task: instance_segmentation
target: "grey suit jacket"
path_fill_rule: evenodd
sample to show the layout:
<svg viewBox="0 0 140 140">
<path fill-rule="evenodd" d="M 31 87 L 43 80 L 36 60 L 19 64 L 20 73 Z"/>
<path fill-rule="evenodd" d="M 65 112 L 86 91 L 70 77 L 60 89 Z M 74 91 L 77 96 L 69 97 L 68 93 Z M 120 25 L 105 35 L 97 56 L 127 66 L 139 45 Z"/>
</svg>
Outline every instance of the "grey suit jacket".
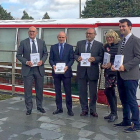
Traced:
<svg viewBox="0 0 140 140">
<path fill-rule="evenodd" d="M 81 67 L 79 62 L 78 61 L 78 57 L 81 56 L 81 53 L 85 53 L 85 50 L 86 40 L 82 40 L 82 41 L 77 42 L 77 46 L 75 50 L 75 58 L 78 63 L 77 70 L 77 77 L 80 78 L 84 78 L 87 70 L 88 78 L 89 76 L 90 80 L 98 80 L 99 76 L 99 63 L 102 62 L 104 50 L 103 52 L 103 44 L 95 40 L 94 40 L 93 44 L 91 48 L 91 56 L 94 57 L 95 57 L 95 61 L 91 63 L 91 66 L 89 67 Z"/>
<path fill-rule="evenodd" d="M 30 61 L 30 52 L 31 54 L 30 42 L 29 38 L 26 39 L 20 42 L 19 48 L 18 49 L 17 54 L 16 56 L 18 60 L 22 63 L 22 69 L 21 73 L 23 76 L 27 76 L 29 72 L 31 67 L 30 67 L 27 65 L 26 64 L 27 61 Z M 44 64 L 46 60 L 48 55 L 47 50 L 45 43 L 45 42 L 40 39 L 37 38 L 38 48 L 38 53 L 40 53 L 40 60 L 44 61 L 43 62 L 43 63 L 40 67 L 39 65 L 39 69 L 41 76 L 44 76 L 45 73 L 44 68 Z"/>
<path fill-rule="evenodd" d="M 140 39 L 135 36 L 132 34 L 126 43 L 123 49 L 123 53 L 122 54 L 124 55 L 124 59 L 123 63 L 125 70 L 124 72 L 120 72 L 120 75 L 122 79 L 127 80 L 138 80 L 140 77 L 139 65 L 140 63 Z M 120 45 L 118 49 L 118 54 L 121 54 L 120 51 L 122 41 L 121 43 L 120 41 Z"/>
</svg>

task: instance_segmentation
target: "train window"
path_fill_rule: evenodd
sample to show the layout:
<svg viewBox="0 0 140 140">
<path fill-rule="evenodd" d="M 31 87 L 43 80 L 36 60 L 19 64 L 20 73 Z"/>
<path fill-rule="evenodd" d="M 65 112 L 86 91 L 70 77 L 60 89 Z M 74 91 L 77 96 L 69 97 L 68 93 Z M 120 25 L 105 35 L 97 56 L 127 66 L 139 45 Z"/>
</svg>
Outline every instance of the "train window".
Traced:
<svg viewBox="0 0 140 140">
<path fill-rule="evenodd" d="M 4 28 L 6 29 L 0 29 L 0 50 L 15 50 L 15 46 L 16 34 L 16 29 L 12 29 L 8 28 L 10 29 Z M 0 62 L 12 62 L 12 53 L 10 52 L 0 52 Z"/>
<path fill-rule="evenodd" d="M 45 42 L 46 43 L 48 52 L 50 52 L 50 49 L 51 45 L 58 43 L 57 36 L 60 31 L 65 31 L 64 27 L 62 30 L 62 28 L 56 29 L 57 28 L 53 29 L 52 28 L 50 29 L 51 28 L 48 29 L 44 28 L 46 29 L 42 29 L 42 37 L 41 37 Z"/>
<path fill-rule="evenodd" d="M 20 42 L 21 41 L 25 39 L 28 38 L 28 30 L 30 29 L 26 28 L 20 28 L 18 34 L 18 45 Z M 37 34 L 37 39 L 39 35 L 40 34 Z M 38 29 L 37 30 L 38 32 Z"/>
<path fill-rule="evenodd" d="M 76 46 L 77 42 L 78 41 L 86 39 L 86 35 L 85 34 L 87 29 L 83 28 L 84 29 L 79 29 L 75 28 L 77 29 L 68 29 L 67 34 L 67 42 L 70 44 L 74 46 Z"/>
</svg>

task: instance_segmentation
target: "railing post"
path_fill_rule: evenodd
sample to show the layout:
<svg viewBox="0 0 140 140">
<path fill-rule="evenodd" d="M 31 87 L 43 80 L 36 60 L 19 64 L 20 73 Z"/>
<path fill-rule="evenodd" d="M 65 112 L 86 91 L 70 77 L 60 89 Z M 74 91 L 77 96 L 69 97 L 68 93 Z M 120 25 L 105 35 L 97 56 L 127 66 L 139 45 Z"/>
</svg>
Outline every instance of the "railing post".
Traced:
<svg viewBox="0 0 140 140">
<path fill-rule="evenodd" d="M 16 53 L 12 51 L 12 95 L 14 95 L 15 91 L 15 64 L 14 59 L 15 61 L 14 57 L 15 59 L 14 54 Z"/>
</svg>

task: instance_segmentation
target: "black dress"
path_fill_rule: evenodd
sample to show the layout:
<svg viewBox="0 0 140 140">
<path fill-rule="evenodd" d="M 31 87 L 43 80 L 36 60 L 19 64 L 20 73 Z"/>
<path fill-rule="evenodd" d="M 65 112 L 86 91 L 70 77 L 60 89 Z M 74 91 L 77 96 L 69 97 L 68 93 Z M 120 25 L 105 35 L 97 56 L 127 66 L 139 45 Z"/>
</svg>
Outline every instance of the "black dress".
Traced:
<svg viewBox="0 0 140 140">
<path fill-rule="evenodd" d="M 106 68 L 104 72 L 105 80 L 105 88 L 111 87 L 115 87 L 117 84 L 116 78 L 117 74 L 117 72 L 111 71 L 111 68 L 107 69 Z M 107 43 L 104 47 L 105 51 L 105 52 L 109 53 L 111 55 L 110 62 L 112 65 L 114 63 L 114 59 L 116 54 L 117 54 L 118 48 L 118 44 L 116 44 L 112 43 L 110 47 Z"/>
<path fill-rule="evenodd" d="M 110 106 L 111 112 L 110 114 L 113 115 L 117 116 L 117 98 L 115 94 L 115 88 L 117 81 L 116 76 L 117 78 L 117 72 L 111 71 L 111 68 L 107 69 L 106 68 L 104 72 L 105 80 L 105 88 L 104 92 L 108 100 Z M 107 44 L 104 46 L 105 52 L 109 53 L 111 56 L 110 61 L 111 65 L 113 65 L 115 56 L 117 54 L 118 48 L 118 43 L 116 44 L 111 44 L 111 46 L 110 46 Z"/>
</svg>

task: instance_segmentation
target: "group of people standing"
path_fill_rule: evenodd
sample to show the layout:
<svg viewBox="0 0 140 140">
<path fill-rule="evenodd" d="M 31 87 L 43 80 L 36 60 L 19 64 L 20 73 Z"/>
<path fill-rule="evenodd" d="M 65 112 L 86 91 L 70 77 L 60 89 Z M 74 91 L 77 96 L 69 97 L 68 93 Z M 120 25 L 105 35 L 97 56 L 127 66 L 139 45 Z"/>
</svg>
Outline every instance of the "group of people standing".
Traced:
<svg viewBox="0 0 140 140">
<path fill-rule="evenodd" d="M 121 40 L 116 32 L 112 30 L 108 31 L 105 36 L 106 41 L 105 45 L 95 40 L 96 32 L 94 28 L 87 29 L 86 34 L 86 40 L 79 41 L 74 52 L 72 46 L 66 43 L 66 34 L 63 32 L 59 32 L 58 37 L 57 35 L 58 43 L 51 46 L 49 60 L 49 62 L 52 68 L 52 75 L 54 79 L 56 98 L 55 98 L 57 109 L 53 113 L 54 115 L 59 113 L 63 113 L 62 101 L 61 82 L 63 82 L 63 84 L 66 96 L 66 102 L 67 112 L 69 116 L 73 116 L 71 90 L 72 65 L 76 59 L 77 63 L 77 74 L 79 89 L 79 96 L 82 112 L 81 110 L 80 116 L 85 116 L 89 114 L 94 117 L 98 117 L 96 109 L 97 91 L 97 87 L 99 75 L 99 65 L 101 62 L 101 68 L 105 69 L 104 76 L 105 74 L 105 94 L 108 100 L 110 106 L 111 112 L 109 115 L 104 117 L 104 119 L 108 119 L 108 122 L 113 122 L 118 119 L 117 112 L 117 99 L 115 93 L 115 87 L 117 84 L 118 88 L 119 94 L 123 109 L 123 122 L 113 125 L 118 126 L 131 126 L 124 130 L 127 132 L 136 131 L 140 130 L 139 114 L 139 110 L 138 105 L 136 99 L 136 92 L 140 75 L 139 67 L 140 61 L 140 39 L 135 36 L 131 33 L 132 23 L 127 19 L 121 19 L 119 22 L 120 32 L 123 36 L 123 42 Z M 17 52 L 17 58 L 22 64 L 22 74 L 24 83 L 25 97 L 25 104 L 27 109 L 26 116 L 31 114 L 33 105 L 32 100 L 32 84 L 35 80 L 36 102 L 38 111 L 45 113 L 43 106 L 42 108 L 43 94 L 44 64 L 48 56 L 47 48 L 44 41 L 36 38 L 37 32 L 36 28 L 32 26 L 28 30 L 29 37 L 21 42 Z M 117 54 L 124 55 L 124 60 L 118 71 L 115 70 L 113 65 L 115 56 Z M 82 59 L 81 53 L 91 53 L 91 57 L 87 60 L 91 63 L 90 67 L 84 67 L 80 65 Z M 40 53 L 40 61 L 38 62 L 36 67 L 32 67 L 33 65 L 30 59 L 30 53 Z M 56 74 L 55 71 L 57 63 L 65 63 L 64 74 Z M 108 52 L 111 56 L 110 63 L 105 64 L 107 65 L 102 64 L 104 52 Z M 88 89 L 90 99 L 88 104 Z"/>
</svg>

